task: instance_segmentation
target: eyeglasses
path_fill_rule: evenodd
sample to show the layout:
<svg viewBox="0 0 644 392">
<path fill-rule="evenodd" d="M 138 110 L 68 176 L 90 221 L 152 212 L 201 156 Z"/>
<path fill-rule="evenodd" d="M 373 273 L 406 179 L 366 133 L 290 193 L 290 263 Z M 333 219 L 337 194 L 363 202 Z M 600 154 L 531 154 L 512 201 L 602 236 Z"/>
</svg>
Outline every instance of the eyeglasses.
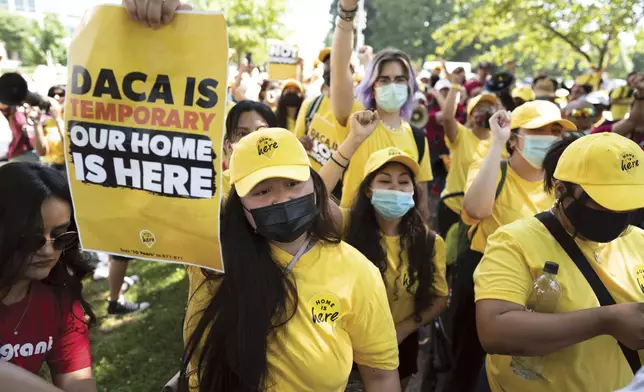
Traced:
<svg viewBox="0 0 644 392">
<path fill-rule="evenodd" d="M 51 241 L 55 250 L 64 250 L 69 249 L 78 243 L 78 233 L 74 231 L 70 231 L 61 234 L 52 239 L 49 239 L 40 234 L 26 235 L 21 238 L 21 248 L 27 251 L 34 252 L 42 248 L 47 242 Z"/>
<path fill-rule="evenodd" d="M 581 109 L 572 109 L 570 115 L 571 117 L 582 118 L 589 118 L 594 117 L 596 113 L 594 108 L 583 108 Z"/>
</svg>

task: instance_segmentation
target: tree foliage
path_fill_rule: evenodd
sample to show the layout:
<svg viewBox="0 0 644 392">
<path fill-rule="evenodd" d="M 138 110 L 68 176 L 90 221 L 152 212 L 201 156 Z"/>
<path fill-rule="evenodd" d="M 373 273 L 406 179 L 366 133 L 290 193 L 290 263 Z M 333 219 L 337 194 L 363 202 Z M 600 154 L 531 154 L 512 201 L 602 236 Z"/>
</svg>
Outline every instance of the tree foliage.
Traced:
<svg viewBox="0 0 644 392">
<path fill-rule="evenodd" d="M 285 0 L 192 0 L 193 5 L 198 9 L 220 11 L 225 13 L 228 30 L 229 47 L 236 50 L 238 56 L 242 56 L 247 52 L 253 53 L 253 63 L 258 64 L 267 60 L 267 38 L 279 39 L 283 38 L 284 28 L 282 18 L 286 9 Z"/>
<path fill-rule="evenodd" d="M 460 14 L 437 31 L 434 37 L 440 44 L 442 50 L 469 46 L 473 46 L 478 50 L 485 51 L 487 59 L 500 63 L 511 58 L 515 59 L 519 62 L 531 62 L 535 68 L 549 69 L 556 68 L 567 70 L 595 67 L 604 68 L 616 60 L 619 52 L 619 33 L 626 31 L 634 31 L 638 23 L 644 15 L 644 4 L 639 0 L 457 0 L 457 9 Z"/>
<path fill-rule="evenodd" d="M 44 64 L 46 60 L 47 53 L 50 52 L 55 63 L 66 65 L 67 50 L 63 42 L 66 36 L 66 30 L 55 14 L 46 14 L 43 22 L 42 27 L 36 22 L 30 22 L 22 16 L 4 11 L 0 11 L 0 41 L 4 42 L 7 52 L 12 53 L 17 53 L 22 62 L 25 66 Z"/>
</svg>

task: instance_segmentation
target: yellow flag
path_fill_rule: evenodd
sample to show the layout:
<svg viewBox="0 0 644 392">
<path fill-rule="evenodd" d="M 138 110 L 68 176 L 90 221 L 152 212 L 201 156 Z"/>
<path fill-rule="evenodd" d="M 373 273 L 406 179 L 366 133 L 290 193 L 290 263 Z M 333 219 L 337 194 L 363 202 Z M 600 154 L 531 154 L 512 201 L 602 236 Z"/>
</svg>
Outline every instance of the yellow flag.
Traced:
<svg viewBox="0 0 644 392">
<path fill-rule="evenodd" d="M 98 6 L 87 13 L 70 46 L 67 99 L 65 111 L 67 127 L 65 146 L 68 172 L 82 248 L 141 259 L 176 262 L 223 271 L 219 240 L 219 227 L 222 142 L 226 99 L 227 61 L 228 46 L 225 20 L 222 14 L 185 12 L 177 14 L 172 23 L 157 30 L 131 20 L 122 6 Z"/>
</svg>

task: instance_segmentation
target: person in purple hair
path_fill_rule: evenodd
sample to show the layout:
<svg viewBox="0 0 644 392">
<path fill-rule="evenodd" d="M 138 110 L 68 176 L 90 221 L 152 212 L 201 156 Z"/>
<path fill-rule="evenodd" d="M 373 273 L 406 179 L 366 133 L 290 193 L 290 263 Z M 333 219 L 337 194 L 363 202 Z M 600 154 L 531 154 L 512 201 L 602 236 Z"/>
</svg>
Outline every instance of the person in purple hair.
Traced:
<svg viewBox="0 0 644 392">
<path fill-rule="evenodd" d="M 367 67 L 363 79 L 356 89 L 356 98 L 365 109 L 378 111 L 380 122 L 374 132 L 356 151 L 350 161 L 344 160 L 338 163 L 345 169 L 343 180 L 341 207 L 350 207 L 356 198 L 356 194 L 364 175 L 364 168 L 368 158 L 373 152 L 390 147 L 396 147 L 406 152 L 420 163 L 421 169 L 416 179 L 420 186 L 420 205 L 424 215 L 428 217 L 427 187 L 426 183 L 432 180 L 432 173 L 430 165 L 429 150 L 423 130 L 414 131 L 408 122 L 417 103 L 413 99 L 414 94 L 419 90 L 409 57 L 404 53 L 395 49 L 386 49 L 377 53 Z M 338 17 L 333 39 L 331 62 L 331 104 L 334 116 L 340 125 L 345 126 L 350 115 L 354 98 L 352 79 L 348 70 L 353 43 L 353 20 L 356 14 L 358 0 L 341 0 L 338 4 Z"/>
</svg>

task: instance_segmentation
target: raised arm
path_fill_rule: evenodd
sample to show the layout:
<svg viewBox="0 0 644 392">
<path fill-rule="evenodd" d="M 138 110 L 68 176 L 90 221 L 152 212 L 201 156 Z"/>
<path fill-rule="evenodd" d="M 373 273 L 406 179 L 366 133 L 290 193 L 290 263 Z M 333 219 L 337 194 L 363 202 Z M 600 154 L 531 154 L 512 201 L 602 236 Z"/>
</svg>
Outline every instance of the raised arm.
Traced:
<svg viewBox="0 0 644 392">
<path fill-rule="evenodd" d="M 631 109 L 630 114 L 628 119 L 624 119 L 618 122 L 613 125 L 613 132 L 624 136 L 628 136 L 633 132 L 644 132 L 644 73 L 641 73 L 635 76 L 634 84 L 636 89 L 635 100 Z"/>
<path fill-rule="evenodd" d="M 333 114 L 340 125 L 346 126 L 350 115 L 353 104 L 354 97 L 352 76 L 349 68 L 353 44 L 353 22 L 338 18 L 334 32 L 331 54 L 331 78 L 330 95 Z M 341 0 L 339 4 L 340 8 L 347 12 L 357 10 L 357 6 L 358 0 Z"/>
<path fill-rule="evenodd" d="M 377 112 L 365 111 L 361 111 L 353 114 L 350 118 L 350 131 L 347 137 L 320 170 L 319 174 L 324 182 L 330 197 L 331 192 L 342 178 L 344 172 L 348 166 L 353 155 L 360 145 L 372 134 L 380 120 Z M 332 211 L 335 220 L 341 223 L 342 215 L 339 208 L 332 199 L 330 203 Z"/>
<path fill-rule="evenodd" d="M 500 169 L 500 164 L 503 150 L 511 134 L 510 126 L 511 122 L 511 116 L 509 112 L 505 111 L 499 111 L 493 115 L 490 121 L 491 129 L 493 134 L 492 143 L 487 155 L 484 159 L 481 169 L 477 174 L 470 187 L 466 192 L 464 198 L 464 209 L 468 216 L 474 219 L 481 220 L 491 215 L 493 210 L 497 185 L 497 180 Z"/>
</svg>

